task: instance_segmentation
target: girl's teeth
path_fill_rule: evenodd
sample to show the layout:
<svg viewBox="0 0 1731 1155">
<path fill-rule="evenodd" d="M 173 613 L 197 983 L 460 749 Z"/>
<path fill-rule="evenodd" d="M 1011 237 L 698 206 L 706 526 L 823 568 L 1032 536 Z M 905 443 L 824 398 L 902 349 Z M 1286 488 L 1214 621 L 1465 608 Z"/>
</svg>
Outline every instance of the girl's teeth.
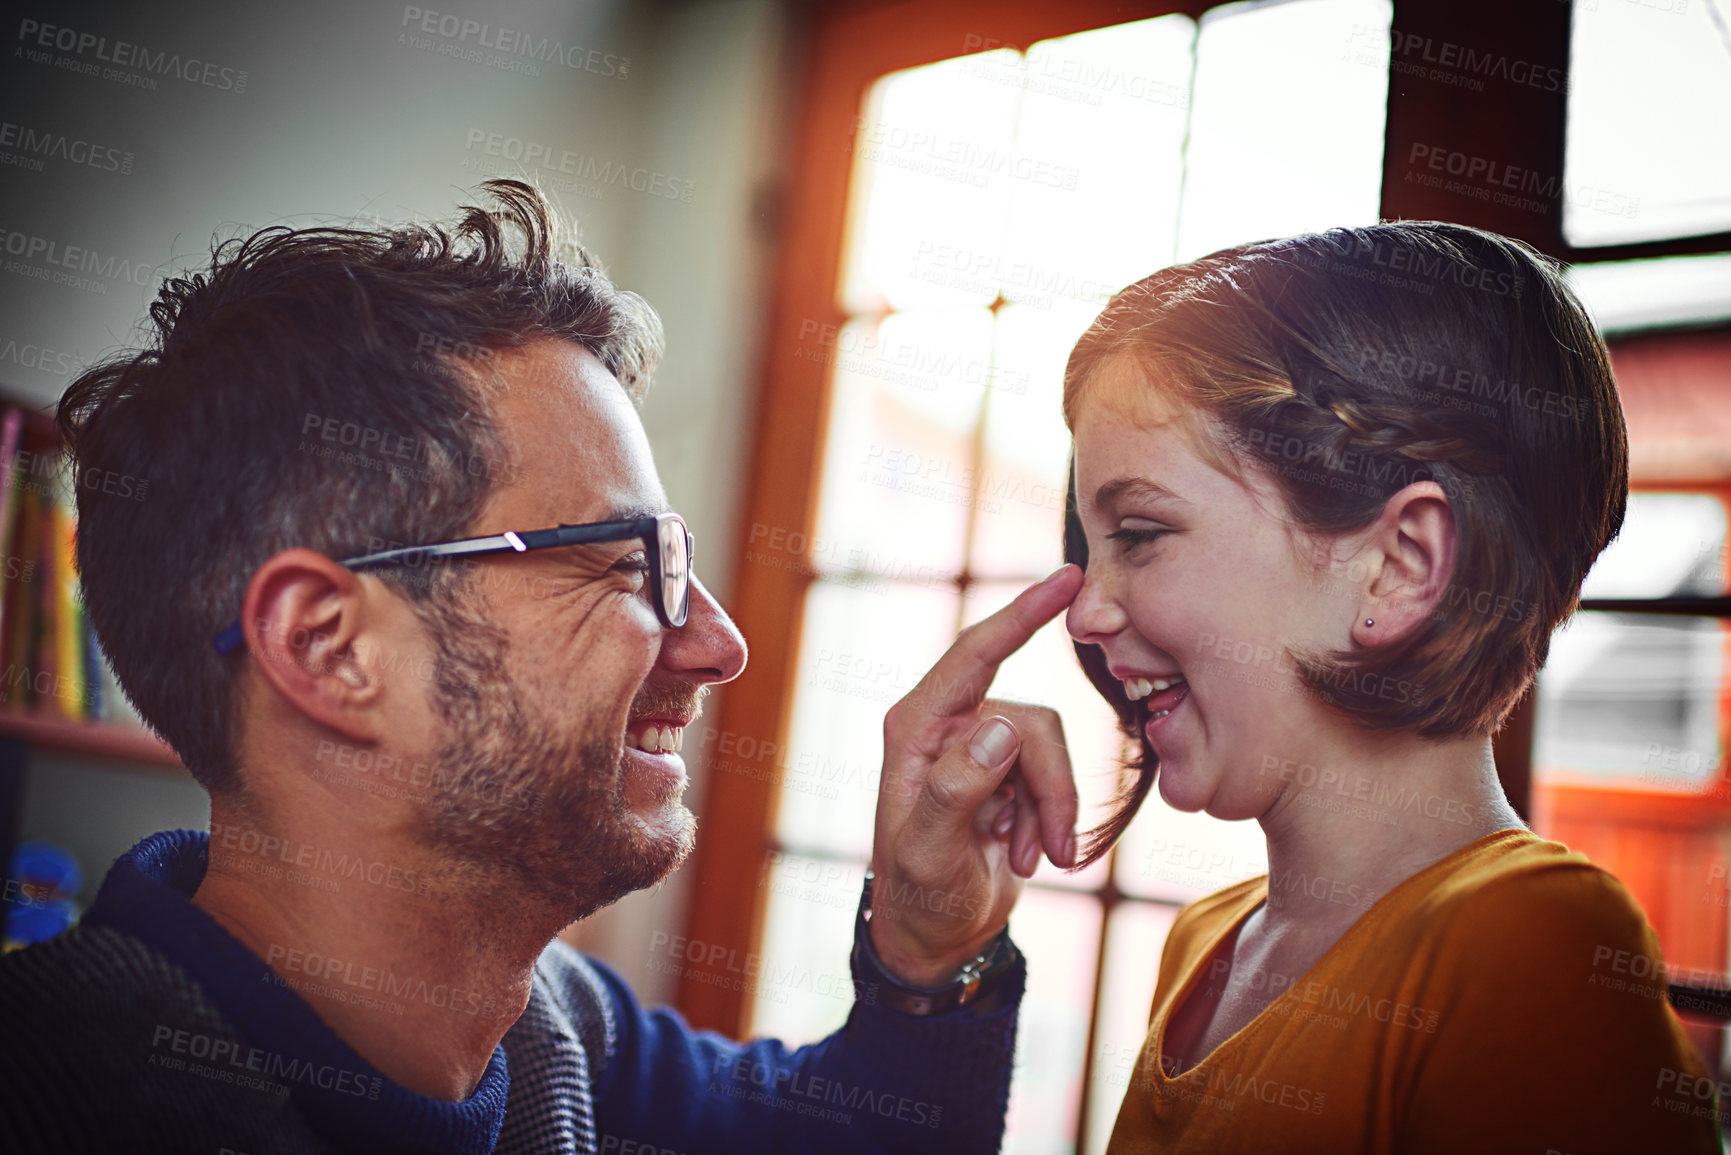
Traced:
<svg viewBox="0 0 1731 1155">
<path fill-rule="evenodd" d="M 1164 709 L 1150 714 L 1150 720 L 1157 720 L 1166 716 L 1171 712 L 1170 709 Z"/>
<path fill-rule="evenodd" d="M 1124 681 L 1127 696 L 1133 701 L 1145 698 L 1151 693 L 1162 692 L 1185 682 L 1182 677 L 1168 679 L 1164 678 L 1150 680 L 1145 678 L 1133 677 Z"/>
</svg>

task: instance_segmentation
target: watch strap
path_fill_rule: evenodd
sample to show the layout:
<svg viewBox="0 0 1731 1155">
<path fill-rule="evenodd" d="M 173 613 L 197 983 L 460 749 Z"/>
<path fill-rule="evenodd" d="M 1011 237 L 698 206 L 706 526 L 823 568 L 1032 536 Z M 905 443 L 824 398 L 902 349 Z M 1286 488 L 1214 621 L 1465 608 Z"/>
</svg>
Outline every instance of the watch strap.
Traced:
<svg viewBox="0 0 1731 1155">
<path fill-rule="evenodd" d="M 945 1014 L 966 1007 L 978 1014 L 988 1013 L 1002 1006 L 1007 985 L 1001 980 L 1015 969 L 1021 957 L 1005 928 L 975 957 L 962 966 L 953 980 L 936 987 L 917 987 L 892 976 L 877 955 L 871 941 L 870 929 L 873 874 L 867 872 L 855 925 L 854 964 L 857 982 L 869 985 L 875 1000 L 909 1015 L 925 1017 Z"/>
</svg>

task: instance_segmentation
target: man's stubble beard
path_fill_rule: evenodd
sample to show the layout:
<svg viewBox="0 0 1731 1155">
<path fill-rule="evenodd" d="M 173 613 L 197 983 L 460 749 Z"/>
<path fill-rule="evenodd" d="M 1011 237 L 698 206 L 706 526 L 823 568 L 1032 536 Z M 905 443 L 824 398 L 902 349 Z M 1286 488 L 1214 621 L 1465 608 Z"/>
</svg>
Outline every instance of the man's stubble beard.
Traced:
<svg viewBox="0 0 1731 1155">
<path fill-rule="evenodd" d="M 508 637 L 497 626 L 469 615 L 455 600 L 435 597 L 421 607 L 437 648 L 432 698 L 445 727 L 445 739 L 435 755 L 441 783 L 428 814 L 424 837 L 456 866 L 490 873 L 505 872 L 519 889 L 577 921 L 632 892 L 656 884 L 684 861 L 694 846 L 695 820 L 676 798 L 668 799 L 652 828 L 633 811 L 623 789 L 621 736 L 590 725 L 587 732 L 568 733 L 569 718 L 532 716 L 510 673 Z"/>
</svg>

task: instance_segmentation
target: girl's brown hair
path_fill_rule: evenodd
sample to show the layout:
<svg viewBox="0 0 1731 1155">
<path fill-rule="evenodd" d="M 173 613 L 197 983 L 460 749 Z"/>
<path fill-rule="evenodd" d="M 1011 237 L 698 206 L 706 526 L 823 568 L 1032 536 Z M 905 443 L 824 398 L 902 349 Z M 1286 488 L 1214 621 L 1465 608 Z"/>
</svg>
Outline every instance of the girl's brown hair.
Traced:
<svg viewBox="0 0 1731 1155">
<path fill-rule="evenodd" d="M 1074 348 L 1065 373 L 1064 410 L 1071 428 L 1102 366 L 1125 357 L 1157 406 L 1197 417 L 1204 453 L 1238 473 L 1252 467 L 1274 483 L 1296 528 L 1321 538 L 1357 529 L 1374 520 L 1390 496 L 1414 481 L 1434 480 L 1447 494 L 1458 534 L 1452 582 L 1428 621 L 1390 646 L 1294 657 L 1304 681 L 1319 698 L 1368 729 L 1411 730 L 1427 738 L 1494 733 L 1545 660 L 1552 631 L 1574 611 L 1585 572 L 1621 527 L 1629 482 L 1625 424 L 1603 343 L 1555 264 L 1518 242 L 1466 226 L 1404 221 L 1241 246 L 1155 273 L 1115 295 Z M 1113 814 L 1087 836 L 1083 864 L 1102 856 L 1128 825 L 1152 786 L 1156 757 L 1140 734 L 1141 711 L 1107 670 L 1099 646 L 1076 644 L 1081 665 L 1140 750 Z M 1076 511 L 1073 479 L 1064 535 L 1066 559 L 1086 567 L 1088 549 Z"/>
</svg>

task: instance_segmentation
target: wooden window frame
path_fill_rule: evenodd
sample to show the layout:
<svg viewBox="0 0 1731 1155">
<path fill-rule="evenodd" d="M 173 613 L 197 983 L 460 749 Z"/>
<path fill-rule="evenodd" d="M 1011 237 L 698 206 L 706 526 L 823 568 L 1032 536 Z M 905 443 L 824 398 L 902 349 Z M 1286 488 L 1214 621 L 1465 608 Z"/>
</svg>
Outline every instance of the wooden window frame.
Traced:
<svg viewBox="0 0 1731 1155">
<path fill-rule="evenodd" d="M 846 1 L 808 5 L 795 13 L 797 121 L 790 150 L 791 175 L 781 200 L 779 251 L 763 350 L 742 525 L 812 538 L 830 403 L 825 360 L 800 356 L 810 333 L 845 322 L 837 293 L 852 183 L 852 139 L 867 90 L 888 73 L 1002 45 L 1024 49 L 1039 40 L 1175 13 L 1198 18 L 1220 0 L 1160 4 L 1095 0 L 945 0 L 935 3 Z M 1572 263 L 1731 250 L 1731 233 L 1638 244 L 1575 249 L 1562 238 L 1561 211 L 1534 214 L 1407 181 L 1409 148 L 1416 142 L 1510 161 L 1563 180 L 1565 97 L 1529 87 L 1492 84 L 1478 94 L 1390 74 L 1381 211 L 1383 219 L 1449 219 L 1522 239 L 1544 253 Z M 778 783 L 773 776 L 710 774 L 685 926 L 687 937 L 745 959 L 757 946 L 766 909 L 758 883 L 772 842 Z M 806 592 L 816 577 L 810 567 L 753 566 L 742 559 L 730 610 L 755 652 L 751 671 L 719 700 L 713 724 L 723 734 L 748 735 L 784 750 Z M 1495 49 L 1539 67 L 1567 68 L 1571 7 L 1565 3 L 1532 6 L 1515 25 L 1504 8 L 1447 0 L 1393 0 L 1393 33 Z M 1533 711 L 1530 691 L 1492 744 L 1505 790 L 1523 818 L 1530 814 Z M 692 1023 L 738 1038 L 748 1029 L 746 994 L 687 975 L 678 986 L 677 1004 Z"/>
<path fill-rule="evenodd" d="M 828 365 L 800 356 L 803 334 L 845 322 L 837 294 L 852 177 L 854 127 L 869 87 L 885 74 L 997 46 L 1025 47 L 1043 39 L 1177 12 L 1197 16 L 1218 2 L 1124 3 L 1107 0 L 945 0 L 941 3 L 837 3 L 808 8 L 800 35 L 799 117 L 792 144 L 791 171 L 764 352 L 742 524 L 803 534 L 808 541 L 815 527 L 823 448 L 829 417 Z M 756 946 L 766 908 L 758 886 L 772 835 L 778 782 L 745 775 L 710 775 L 686 921 L 686 936 L 745 959 Z M 773 568 L 741 562 L 730 611 L 754 651 L 751 673 L 729 687 L 713 723 L 722 734 L 750 735 L 785 749 L 786 715 L 794 693 L 802 611 L 814 574 L 810 569 Z M 693 1024 L 740 1038 L 748 1028 L 746 994 L 686 976 L 678 988 L 678 1006 Z"/>
</svg>

